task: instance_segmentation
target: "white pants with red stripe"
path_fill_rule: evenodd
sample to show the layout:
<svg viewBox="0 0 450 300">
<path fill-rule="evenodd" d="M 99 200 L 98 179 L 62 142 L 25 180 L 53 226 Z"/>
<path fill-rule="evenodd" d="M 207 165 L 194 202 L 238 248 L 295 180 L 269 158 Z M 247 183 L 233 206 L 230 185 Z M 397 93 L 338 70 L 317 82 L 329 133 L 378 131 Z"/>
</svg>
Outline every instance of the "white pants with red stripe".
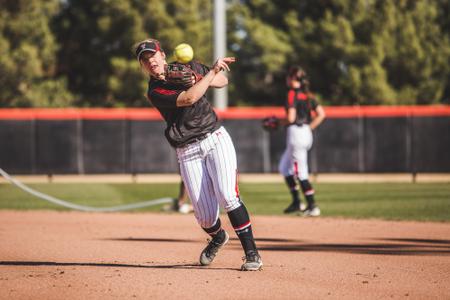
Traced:
<svg viewBox="0 0 450 300">
<path fill-rule="evenodd" d="M 193 143 L 181 148 L 176 149 L 181 175 L 193 206 L 195 216 L 199 224 L 204 228 L 209 228 L 214 226 L 219 216 L 219 204 L 227 212 L 235 209 L 240 206 L 237 178 L 237 162 L 235 149 L 232 141 L 228 133 L 223 126 L 202 140 Z"/>
<path fill-rule="evenodd" d="M 286 148 L 281 158 L 279 165 L 279 172 L 285 177 L 294 175 L 301 180 L 307 180 L 309 176 L 308 167 L 308 151 L 311 147 L 313 142 L 313 136 L 309 125 L 305 124 L 301 126 L 295 125 L 291 125 L 287 127 Z"/>
</svg>

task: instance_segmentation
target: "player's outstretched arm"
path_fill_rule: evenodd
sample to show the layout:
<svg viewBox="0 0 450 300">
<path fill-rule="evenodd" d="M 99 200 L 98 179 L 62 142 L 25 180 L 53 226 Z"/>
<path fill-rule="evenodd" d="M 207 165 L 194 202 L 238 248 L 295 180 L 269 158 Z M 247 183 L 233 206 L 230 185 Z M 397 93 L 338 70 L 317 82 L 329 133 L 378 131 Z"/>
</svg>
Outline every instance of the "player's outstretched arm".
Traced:
<svg viewBox="0 0 450 300">
<path fill-rule="evenodd" d="M 186 91 L 180 93 L 177 99 L 177 106 L 180 107 L 193 105 L 195 103 L 205 94 L 207 90 L 211 85 L 218 74 L 222 75 L 227 81 L 226 77 L 219 73 L 223 70 L 230 70 L 228 64 L 229 64 L 235 61 L 235 57 L 225 57 L 217 60 L 209 72 L 199 81 Z M 222 79 L 218 79 L 219 83 Z"/>
<path fill-rule="evenodd" d="M 221 88 L 227 85 L 228 85 L 228 79 L 225 75 L 224 73 L 220 72 L 220 70 L 226 70 L 230 71 L 229 67 L 229 63 L 230 64 L 236 61 L 234 57 L 225 57 L 223 60 L 224 63 L 225 61 L 225 65 L 222 67 L 220 67 L 219 71 L 213 81 L 212 81 L 210 86 L 213 87 L 217 88 Z M 220 61 L 218 60 L 215 65 Z"/>
<path fill-rule="evenodd" d="M 211 82 L 210 87 L 219 88 L 221 88 L 227 85 L 228 85 L 228 78 L 222 73 L 218 73 L 215 77 L 213 81 Z"/>
</svg>

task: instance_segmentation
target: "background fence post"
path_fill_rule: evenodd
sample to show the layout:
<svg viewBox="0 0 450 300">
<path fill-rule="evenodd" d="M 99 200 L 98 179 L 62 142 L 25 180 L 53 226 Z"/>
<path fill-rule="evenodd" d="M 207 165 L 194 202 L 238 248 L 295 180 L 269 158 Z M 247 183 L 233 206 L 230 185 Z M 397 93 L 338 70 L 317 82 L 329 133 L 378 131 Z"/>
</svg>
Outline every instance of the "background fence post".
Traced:
<svg viewBox="0 0 450 300">
<path fill-rule="evenodd" d="M 366 172 L 365 171 L 365 161 L 366 157 L 365 148 L 365 116 L 358 115 L 358 168 L 360 173 Z"/>
</svg>

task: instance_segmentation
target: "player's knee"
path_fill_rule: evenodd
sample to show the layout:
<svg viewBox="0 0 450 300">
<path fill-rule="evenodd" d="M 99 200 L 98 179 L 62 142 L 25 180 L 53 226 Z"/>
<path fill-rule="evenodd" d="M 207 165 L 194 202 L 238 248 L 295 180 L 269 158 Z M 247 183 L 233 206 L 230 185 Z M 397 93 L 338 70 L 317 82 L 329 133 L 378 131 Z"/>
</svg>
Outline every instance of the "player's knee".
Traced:
<svg viewBox="0 0 450 300">
<path fill-rule="evenodd" d="M 230 197 L 225 197 L 223 203 L 223 207 L 226 212 L 228 212 L 234 210 L 242 205 L 242 203 L 239 197 L 240 196 L 233 195 L 228 196 Z"/>
</svg>

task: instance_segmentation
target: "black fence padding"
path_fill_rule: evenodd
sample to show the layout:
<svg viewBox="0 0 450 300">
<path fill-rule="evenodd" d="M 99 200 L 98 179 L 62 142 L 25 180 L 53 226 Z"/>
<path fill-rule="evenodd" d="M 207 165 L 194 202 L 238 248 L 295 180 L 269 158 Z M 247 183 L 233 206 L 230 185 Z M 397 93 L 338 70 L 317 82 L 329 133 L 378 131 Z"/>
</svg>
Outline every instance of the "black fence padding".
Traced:
<svg viewBox="0 0 450 300">
<path fill-rule="evenodd" d="M 414 129 L 412 138 L 413 148 L 413 161 L 412 172 L 450 172 L 450 117 L 415 117 L 413 120 L 413 127 Z"/>
<path fill-rule="evenodd" d="M 78 145 L 79 137 L 77 129 L 77 120 L 36 120 L 36 172 L 40 174 L 51 174 L 78 173 L 78 150 L 79 152 Z"/>
<path fill-rule="evenodd" d="M 285 127 L 282 127 L 277 130 L 273 131 L 270 131 L 268 134 L 270 138 L 270 145 L 269 149 L 270 157 L 270 168 L 271 172 L 279 172 L 278 168 L 279 164 L 279 162 L 286 147 L 286 131 Z"/>
<path fill-rule="evenodd" d="M 362 156 L 361 146 L 359 142 L 362 138 L 362 119 L 356 118 L 341 118 L 339 119 L 325 119 L 323 123 L 313 132 L 314 136 L 313 148 L 314 154 L 310 152 L 310 156 L 315 155 L 315 164 L 317 169 L 312 168 L 311 172 L 360 172 L 363 167 L 361 164 Z"/>
<path fill-rule="evenodd" d="M 35 137 L 33 121 L 27 120 L 0 120 L 0 167 L 6 171 L 16 174 L 31 174 L 35 173 Z"/>
<path fill-rule="evenodd" d="M 0 167 L 12 174 L 99 173 L 178 173 L 178 166 L 175 150 L 169 145 L 164 136 L 164 121 L 96 120 L 0 120 Z M 450 117 L 394 117 L 382 118 L 365 118 L 329 118 L 313 132 L 314 136 L 313 147 L 309 153 L 310 173 L 351 172 L 450 172 Z M 222 122 L 230 134 L 236 149 L 239 173 L 278 172 L 278 165 L 286 143 L 285 128 L 270 132 L 263 131 L 260 120 L 250 119 L 229 119 Z"/>
<path fill-rule="evenodd" d="M 157 121 L 130 121 L 130 173 L 177 173 L 179 170 L 175 151 L 169 144 L 164 135 L 165 123 Z"/>
<path fill-rule="evenodd" d="M 364 172 L 407 172 L 412 158 L 410 154 L 411 145 L 409 143 L 409 139 L 407 135 L 410 129 L 407 117 L 393 117 L 389 118 L 365 118 L 364 137 L 363 145 L 364 149 L 364 161 L 365 165 Z"/>
<path fill-rule="evenodd" d="M 128 149 L 129 141 L 127 140 L 128 134 L 128 120 L 83 120 L 83 149 L 84 173 L 129 173 L 129 164 Z"/>
<path fill-rule="evenodd" d="M 235 146 L 239 172 L 244 173 L 259 173 L 264 171 L 264 156 L 263 149 L 266 138 L 262 129 L 260 120 L 224 120 L 222 123 L 230 135 L 234 145 Z M 268 139 L 266 144 L 268 145 Z"/>
</svg>

